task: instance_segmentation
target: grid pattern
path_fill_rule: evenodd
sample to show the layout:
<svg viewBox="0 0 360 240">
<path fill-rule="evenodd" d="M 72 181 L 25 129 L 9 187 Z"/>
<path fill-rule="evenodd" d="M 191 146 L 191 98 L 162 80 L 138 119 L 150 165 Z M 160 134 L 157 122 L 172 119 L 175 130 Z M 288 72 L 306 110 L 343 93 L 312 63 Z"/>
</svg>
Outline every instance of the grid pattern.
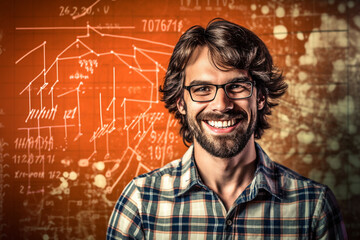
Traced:
<svg viewBox="0 0 360 240">
<path fill-rule="evenodd" d="M 202 183 L 197 172 L 193 156 L 193 147 L 190 147 L 181 160 L 176 160 L 161 168 L 135 178 L 128 184 L 117 203 L 110 219 L 107 234 L 107 239 L 237 239 L 347 239 L 346 233 L 341 214 L 334 196 L 328 187 L 305 178 L 279 164 L 273 162 L 257 143 L 258 166 L 253 180 L 227 212 L 218 196 L 210 189 Z"/>
</svg>

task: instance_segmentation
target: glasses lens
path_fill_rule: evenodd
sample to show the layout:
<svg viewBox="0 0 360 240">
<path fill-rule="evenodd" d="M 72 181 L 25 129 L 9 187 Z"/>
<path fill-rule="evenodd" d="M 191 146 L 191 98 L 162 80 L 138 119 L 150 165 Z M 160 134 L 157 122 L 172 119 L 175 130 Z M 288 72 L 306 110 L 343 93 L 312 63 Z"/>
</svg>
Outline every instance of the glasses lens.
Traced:
<svg viewBox="0 0 360 240">
<path fill-rule="evenodd" d="M 209 101 L 213 99 L 215 95 L 216 91 L 216 86 L 210 85 L 194 85 L 196 86 L 192 86 L 190 90 L 191 95 L 194 101 Z"/>
<path fill-rule="evenodd" d="M 229 83 L 225 85 L 225 90 L 229 98 L 236 99 L 238 99 L 247 98 L 251 96 L 252 86 L 253 85 L 249 82 L 240 82 L 236 83 Z"/>
</svg>

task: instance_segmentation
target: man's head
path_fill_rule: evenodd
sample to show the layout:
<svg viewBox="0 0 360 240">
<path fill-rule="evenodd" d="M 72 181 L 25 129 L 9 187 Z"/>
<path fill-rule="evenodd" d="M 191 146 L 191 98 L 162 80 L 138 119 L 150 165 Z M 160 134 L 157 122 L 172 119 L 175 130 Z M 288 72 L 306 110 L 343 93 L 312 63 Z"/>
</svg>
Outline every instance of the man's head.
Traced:
<svg viewBox="0 0 360 240">
<path fill-rule="evenodd" d="M 269 126 L 266 116 L 271 114 L 271 108 L 277 105 L 274 100 L 285 93 L 287 85 L 273 64 L 272 58 L 263 42 L 252 32 L 240 26 L 221 19 L 215 19 L 209 23 L 205 30 L 202 26 L 194 26 L 187 30 L 180 38 L 171 57 L 163 87 L 159 88 L 163 95 L 162 99 L 165 103 L 166 108 L 180 120 L 182 137 L 185 143 L 205 140 L 205 145 L 217 139 L 219 145 L 224 144 L 232 149 L 234 144 L 241 148 L 253 134 L 255 138 L 261 138 L 263 133 Z M 215 124 L 214 120 L 222 120 L 223 124 L 237 125 L 238 130 L 230 138 L 242 138 L 243 143 L 229 143 L 227 138 L 221 139 L 225 130 L 220 130 L 220 136 L 214 136 L 204 133 L 205 128 L 218 127 L 220 126 L 210 126 Z M 211 86 L 213 99 L 203 99 L 198 97 L 192 86 L 201 83 L 221 85 L 221 87 Z M 233 91 L 239 85 L 227 84 L 231 82 L 246 84 L 249 96 L 242 95 Z M 210 144 L 207 148 L 211 149 L 215 147 Z M 221 153 L 212 154 L 222 156 Z"/>
</svg>

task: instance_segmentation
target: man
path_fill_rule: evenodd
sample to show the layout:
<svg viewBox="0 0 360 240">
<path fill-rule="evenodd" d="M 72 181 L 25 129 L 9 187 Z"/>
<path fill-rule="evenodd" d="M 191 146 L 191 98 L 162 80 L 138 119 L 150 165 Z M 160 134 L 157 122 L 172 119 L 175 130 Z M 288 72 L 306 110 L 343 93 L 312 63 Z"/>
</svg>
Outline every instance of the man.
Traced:
<svg viewBox="0 0 360 240">
<path fill-rule="evenodd" d="M 266 117 L 277 104 L 275 100 L 285 93 L 287 86 L 282 76 L 273 65 L 272 59 L 264 43 L 252 32 L 240 26 L 221 19 L 215 19 L 209 23 L 206 29 L 199 26 L 192 27 L 182 35 L 173 52 L 161 91 L 166 108 L 180 120 L 183 139 L 185 144 L 190 143 L 189 149 L 180 160 L 176 160 L 161 168 L 137 177 L 130 182 L 120 197 L 111 216 L 107 233 L 107 239 L 348 239 L 340 212 L 335 199 L 329 188 L 305 178 L 286 168 L 272 161 L 255 141 L 261 137 L 265 129 L 270 127 Z"/>
</svg>

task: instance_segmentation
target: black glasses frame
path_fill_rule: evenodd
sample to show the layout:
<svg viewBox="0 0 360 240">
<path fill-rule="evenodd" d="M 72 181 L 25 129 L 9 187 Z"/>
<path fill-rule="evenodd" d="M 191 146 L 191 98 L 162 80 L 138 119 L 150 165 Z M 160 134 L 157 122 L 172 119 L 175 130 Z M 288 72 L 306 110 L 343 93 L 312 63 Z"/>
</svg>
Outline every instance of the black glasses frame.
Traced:
<svg viewBox="0 0 360 240">
<path fill-rule="evenodd" d="M 214 84 L 199 84 L 188 86 L 183 86 L 183 88 L 187 90 L 189 93 L 192 100 L 192 101 L 197 102 L 209 102 L 213 101 L 216 97 L 218 89 L 221 88 L 223 89 L 227 97 L 232 100 L 237 100 L 249 98 L 252 96 L 254 86 L 256 86 L 256 82 L 252 81 L 245 81 L 240 83 L 250 83 L 251 87 L 251 90 L 249 96 L 240 98 L 233 98 L 229 96 L 226 90 L 226 86 L 232 84 L 234 84 L 234 82 L 231 82 L 223 84 L 218 85 Z M 208 85 L 217 87 L 213 98 L 209 100 L 204 101 L 200 101 L 194 100 L 190 90 L 192 87 L 201 86 L 203 85 Z"/>
</svg>

